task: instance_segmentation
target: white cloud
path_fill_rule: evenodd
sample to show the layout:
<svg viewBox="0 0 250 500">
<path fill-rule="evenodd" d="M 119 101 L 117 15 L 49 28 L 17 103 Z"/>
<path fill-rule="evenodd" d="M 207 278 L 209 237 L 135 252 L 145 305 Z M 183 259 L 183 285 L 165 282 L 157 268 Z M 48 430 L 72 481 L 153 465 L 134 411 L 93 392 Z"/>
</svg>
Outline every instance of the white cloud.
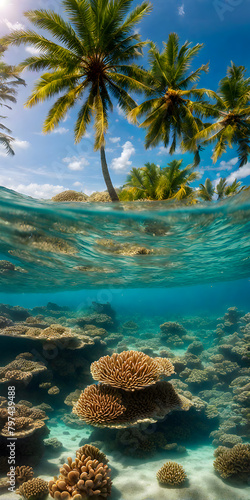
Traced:
<svg viewBox="0 0 250 500">
<path fill-rule="evenodd" d="M 38 48 L 36 48 L 32 46 L 27 46 L 25 49 L 26 51 L 32 55 L 39 55 L 41 54 L 41 50 Z"/>
<path fill-rule="evenodd" d="M 220 168 L 219 166 L 218 170 L 232 170 L 232 168 L 236 165 L 238 161 L 238 157 L 236 157 L 228 161 L 221 161 L 220 164 Z"/>
<path fill-rule="evenodd" d="M 183 16 L 185 15 L 184 4 L 184 2 L 182 5 L 178 7 L 178 12 L 179 16 Z"/>
<path fill-rule="evenodd" d="M 77 181 L 73 183 L 73 186 L 78 187 L 82 186 L 82 183 L 78 181 Z"/>
<path fill-rule="evenodd" d="M 89 161 L 85 159 L 86 158 L 73 156 L 74 157 L 64 157 L 62 161 L 67 164 L 67 166 L 70 170 L 77 171 L 78 171 L 82 170 L 85 166 L 89 165 Z"/>
<path fill-rule="evenodd" d="M 113 153 L 115 150 L 112 148 L 105 148 L 105 152 L 108 153 Z"/>
<path fill-rule="evenodd" d="M 238 158 L 236 157 L 228 161 L 224 161 L 224 160 L 220 162 L 219 166 L 202 166 L 201 168 L 201 172 L 204 173 L 204 171 L 218 171 L 216 172 L 225 171 L 229 170 L 228 171 L 232 170 L 235 165 L 237 164 L 238 160 Z M 218 175 L 220 175 L 219 173 Z"/>
<path fill-rule="evenodd" d="M 59 128 L 55 128 L 52 133 L 57 134 L 64 134 L 70 131 L 68 130 L 70 129 L 66 129 L 65 127 L 57 127 Z"/>
<path fill-rule="evenodd" d="M 1 20 L 1 23 L 5 24 L 7 28 L 11 31 L 16 30 L 24 30 L 25 28 L 25 26 L 18 22 L 13 23 L 8 20 L 8 19 L 5 18 Z"/>
<path fill-rule="evenodd" d="M 14 149 L 16 148 L 25 149 L 29 148 L 30 144 L 28 141 L 17 139 L 15 139 L 13 143 L 13 147 Z"/>
<path fill-rule="evenodd" d="M 109 141 L 115 144 L 117 143 L 122 139 L 120 137 L 112 137 L 108 140 L 111 140 Z"/>
<path fill-rule="evenodd" d="M 170 147 L 166 148 L 163 146 L 161 146 L 158 151 L 157 155 L 169 155 L 169 153 Z M 175 154 L 181 154 L 184 152 L 182 152 L 180 147 L 177 147 L 174 153 Z"/>
<path fill-rule="evenodd" d="M 68 189 L 63 186 L 59 185 L 45 184 L 40 185 L 36 183 L 31 183 L 27 185 L 23 184 L 14 185 L 12 184 L 5 186 L 10 189 L 14 190 L 18 192 L 34 198 L 46 199 L 50 199 L 51 198 L 57 194 Z"/>
<path fill-rule="evenodd" d="M 247 164 L 233 172 L 227 177 L 227 183 L 230 184 L 236 179 L 238 180 L 243 179 L 249 176 L 250 176 L 250 162 L 247 163 Z"/>
<path fill-rule="evenodd" d="M 111 168 L 118 171 L 122 171 L 126 169 L 131 166 L 132 162 L 130 161 L 130 157 L 135 153 L 135 149 L 133 145 L 130 141 L 127 141 L 122 147 L 123 150 L 119 158 L 114 158 L 111 164 Z"/>
</svg>

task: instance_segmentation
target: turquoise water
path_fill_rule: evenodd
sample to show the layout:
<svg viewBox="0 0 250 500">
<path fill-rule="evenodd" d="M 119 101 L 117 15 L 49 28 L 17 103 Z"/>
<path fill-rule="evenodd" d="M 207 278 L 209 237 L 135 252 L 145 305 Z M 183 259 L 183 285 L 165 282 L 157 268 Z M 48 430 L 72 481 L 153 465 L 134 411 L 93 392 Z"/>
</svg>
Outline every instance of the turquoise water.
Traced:
<svg viewBox="0 0 250 500">
<path fill-rule="evenodd" d="M 0 187 L 0 423 L 1 427 L 0 444 L 0 496 L 9 500 L 23 497 L 16 494 L 17 480 L 13 492 L 2 486 L 9 468 L 6 428 L 6 419 L 1 411 L 6 405 L 9 387 L 15 387 L 16 417 L 23 434 L 19 435 L 16 426 L 15 466 L 27 465 L 34 469 L 34 476 L 49 481 L 59 474 L 59 469 L 69 456 L 74 458 L 78 448 L 90 442 L 108 456 L 113 484 L 109 500 L 246 500 L 250 497 L 249 462 L 241 462 L 240 471 L 223 478 L 213 465 L 215 451 L 220 445 L 232 450 L 234 445 L 250 443 L 250 370 L 249 355 L 250 321 L 250 200 L 247 192 L 223 202 L 190 207 L 165 203 L 144 203 L 125 204 L 120 207 L 109 204 L 59 204 L 37 201 Z M 82 390 L 97 381 L 91 375 L 91 364 L 102 357 L 131 350 L 141 352 L 152 358 L 169 358 L 176 372 L 164 378 L 190 405 L 187 411 L 176 407 L 160 416 L 153 411 L 150 422 L 127 424 L 124 428 L 98 427 L 71 412 Z M 160 484 L 155 474 L 167 462 L 176 462 L 184 468 L 187 478 L 178 486 Z M 26 417 L 38 410 L 46 412 L 26 424 L 18 420 L 20 404 Z M 152 397 L 155 405 L 162 408 L 163 399 Z M 106 497 L 94 495 L 100 500 Z"/>
</svg>

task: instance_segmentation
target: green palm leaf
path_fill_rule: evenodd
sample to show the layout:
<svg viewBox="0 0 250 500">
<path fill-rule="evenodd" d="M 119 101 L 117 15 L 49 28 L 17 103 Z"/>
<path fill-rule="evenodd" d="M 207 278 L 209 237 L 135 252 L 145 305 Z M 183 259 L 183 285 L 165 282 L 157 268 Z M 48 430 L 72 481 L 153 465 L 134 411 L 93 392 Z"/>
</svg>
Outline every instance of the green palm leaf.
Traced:
<svg viewBox="0 0 250 500">
<path fill-rule="evenodd" d="M 137 105 L 130 92 L 152 91 L 147 81 L 146 72 L 135 65 L 135 60 L 142 55 L 142 51 L 145 44 L 135 29 L 138 24 L 152 9 L 151 4 L 145 0 L 139 5 L 132 9 L 133 0 L 63 0 L 65 18 L 51 10 L 42 9 L 26 12 L 26 18 L 37 28 L 45 32 L 46 36 L 34 30 L 17 30 L 4 37 L 1 42 L 4 46 L 28 44 L 40 51 L 39 55 L 28 58 L 19 65 L 20 69 L 40 70 L 45 71 L 37 81 L 26 104 L 29 108 L 40 102 L 56 97 L 43 126 L 44 133 L 51 132 L 65 116 L 68 110 L 76 104 L 80 103 L 80 109 L 75 126 L 75 141 L 80 142 L 93 118 L 95 133 L 95 149 L 100 149 L 102 169 L 107 187 L 113 201 L 118 200 L 109 175 L 104 149 L 105 135 L 108 129 L 109 114 L 113 108 L 114 99 L 127 114 Z"/>
</svg>

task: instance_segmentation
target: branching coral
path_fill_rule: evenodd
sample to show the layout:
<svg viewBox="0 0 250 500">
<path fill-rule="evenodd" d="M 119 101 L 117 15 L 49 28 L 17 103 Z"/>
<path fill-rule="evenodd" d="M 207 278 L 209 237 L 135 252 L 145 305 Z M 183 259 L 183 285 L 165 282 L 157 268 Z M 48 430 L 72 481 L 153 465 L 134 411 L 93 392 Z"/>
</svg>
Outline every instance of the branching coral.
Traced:
<svg viewBox="0 0 250 500">
<path fill-rule="evenodd" d="M 32 467 L 27 466 L 23 465 L 24 466 L 17 466 L 15 469 L 15 478 L 17 483 L 21 485 L 22 484 L 32 479 L 34 474 L 33 471 Z"/>
<path fill-rule="evenodd" d="M 18 494 L 22 496 L 23 499 L 28 500 L 41 500 L 45 498 L 48 494 L 49 490 L 48 489 L 48 483 L 45 481 L 39 478 L 34 478 L 22 484 L 17 491 Z"/>
<path fill-rule="evenodd" d="M 68 458 L 68 464 L 65 463 L 60 469 L 60 476 L 49 482 L 49 490 L 51 497 L 60 500 L 69 500 L 73 498 L 76 500 L 86 500 L 90 497 L 94 497 L 98 500 L 106 499 L 111 492 L 111 487 L 112 485 L 110 475 L 111 471 L 108 467 L 106 457 L 96 448 L 90 445 L 85 445 L 76 452 L 76 457 L 73 463 L 72 458 Z M 99 459 L 105 459 L 100 462 Z"/>
<path fill-rule="evenodd" d="M 156 383 L 161 376 L 165 375 L 169 376 L 174 373 L 174 367 L 168 358 L 153 358 L 139 351 L 124 351 L 119 354 L 115 353 L 111 356 L 104 356 L 97 361 L 91 364 L 91 373 L 94 379 L 106 384 L 129 391 L 139 390 Z"/>
<path fill-rule="evenodd" d="M 166 462 L 157 473 L 157 478 L 160 483 L 175 486 L 180 485 L 185 482 L 186 477 L 187 477 L 183 468 L 181 465 L 175 462 Z"/>
<path fill-rule="evenodd" d="M 119 428 L 134 425 L 140 422 L 154 422 L 163 417 L 170 412 L 174 410 L 188 410 L 191 404 L 185 397 L 178 395 L 172 385 L 167 382 L 162 381 L 144 389 L 130 392 L 117 389 L 104 385 L 92 385 L 86 388 L 73 408 L 73 413 L 77 414 L 84 421 L 95 426 L 114 427 Z"/>
<path fill-rule="evenodd" d="M 250 473 L 250 444 L 236 444 L 232 449 L 226 448 L 222 449 L 220 446 L 220 453 L 215 452 L 216 459 L 214 462 L 214 468 L 219 474 L 222 478 L 230 478 L 230 477 L 238 479 L 242 481 L 247 481 L 249 477 Z"/>
</svg>

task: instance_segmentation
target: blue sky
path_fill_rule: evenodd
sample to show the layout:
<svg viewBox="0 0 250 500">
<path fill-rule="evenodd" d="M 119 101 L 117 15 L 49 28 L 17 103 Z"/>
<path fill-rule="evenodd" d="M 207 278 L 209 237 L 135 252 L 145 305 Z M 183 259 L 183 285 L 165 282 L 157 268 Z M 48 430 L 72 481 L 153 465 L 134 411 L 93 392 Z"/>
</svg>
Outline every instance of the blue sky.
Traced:
<svg viewBox="0 0 250 500">
<path fill-rule="evenodd" d="M 24 76 L 27 86 L 19 89 L 18 102 L 8 114 L 8 118 L 4 123 L 11 129 L 16 141 L 14 146 L 16 154 L 14 157 L 6 157 L 4 152 L 0 149 L 0 185 L 39 198 L 48 198 L 65 189 L 74 189 L 89 194 L 94 191 L 100 191 L 106 189 L 101 172 L 99 153 L 93 153 L 93 132 L 91 128 L 78 146 L 74 145 L 73 129 L 77 110 L 71 112 L 55 132 L 46 136 L 41 133 L 43 121 L 51 103 L 44 103 L 27 110 L 23 105 L 30 93 L 34 82 L 39 74 L 26 72 Z M 153 0 L 153 12 L 140 23 L 139 30 L 143 39 L 152 39 L 160 48 L 167 39 L 170 32 L 177 31 L 182 44 L 186 41 L 206 44 L 194 62 L 195 68 L 210 61 L 210 72 L 199 81 L 199 86 L 217 90 L 219 80 L 224 77 L 231 60 L 238 65 L 243 65 L 249 68 L 249 26 L 250 0 Z M 127 122 L 116 104 L 111 118 L 106 144 L 107 157 L 114 186 L 122 185 L 131 167 L 141 167 L 148 161 L 164 166 L 174 158 L 183 158 L 183 165 L 191 162 L 192 156 L 180 153 L 170 157 L 167 150 L 161 146 L 145 152 L 144 145 L 144 131 Z M 216 184 L 220 177 L 226 177 L 230 183 L 236 177 L 246 185 L 250 185 L 250 162 L 238 171 L 237 164 L 237 156 L 235 150 L 229 150 L 214 166 L 211 159 L 212 149 L 206 149 L 202 154 L 202 161 L 200 167 L 201 183 L 209 176 Z M 8 33 L 13 29 L 23 26 L 29 26 L 22 14 L 27 10 L 37 8 L 46 8 L 61 12 L 60 0 L 0 0 L 0 29 L 1 35 Z M 5 59 L 8 63 L 17 64 L 32 52 L 31 47 L 11 47 L 5 54 Z M 148 65 L 146 56 L 143 64 Z M 134 0 L 134 5 L 141 3 Z"/>
</svg>

